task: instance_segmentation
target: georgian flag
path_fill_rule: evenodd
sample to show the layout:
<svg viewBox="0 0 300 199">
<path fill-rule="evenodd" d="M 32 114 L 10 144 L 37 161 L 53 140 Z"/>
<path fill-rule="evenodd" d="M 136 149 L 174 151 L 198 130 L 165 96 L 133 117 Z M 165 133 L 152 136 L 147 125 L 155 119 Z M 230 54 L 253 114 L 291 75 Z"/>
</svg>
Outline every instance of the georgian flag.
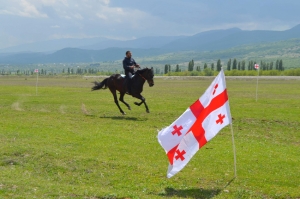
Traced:
<svg viewBox="0 0 300 199">
<path fill-rule="evenodd" d="M 158 134 L 158 141 L 165 151 L 169 160 L 169 166 L 167 176 L 169 178 L 173 176 L 183 168 L 188 163 L 195 153 L 217 134 L 222 128 L 231 123 L 231 116 L 227 94 L 225 78 L 223 70 L 221 70 L 219 74 L 201 97 L 194 103 L 175 121 L 169 126 L 161 130 Z"/>
<path fill-rule="evenodd" d="M 254 65 L 255 69 L 259 69 L 259 64 L 256 64 Z"/>
</svg>

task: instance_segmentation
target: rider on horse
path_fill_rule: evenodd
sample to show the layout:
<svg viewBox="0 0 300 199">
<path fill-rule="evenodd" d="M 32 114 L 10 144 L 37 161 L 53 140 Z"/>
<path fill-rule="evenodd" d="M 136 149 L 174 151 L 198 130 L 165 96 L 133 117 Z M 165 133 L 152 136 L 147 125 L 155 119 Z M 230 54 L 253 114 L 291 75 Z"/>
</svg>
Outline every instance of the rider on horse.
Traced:
<svg viewBox="0 0 300 199">
<path fill-rule="evenodd" d="M 128 93 L 131 94 L 131 87 L 132 81 L 132 77 L 134 73 L 134 69 L 135 67 L 139 67 L 139 63 L 138 65 L 132 57 L 131 57 L 132 55 L 130 51 L 126 51 L 126 56 L 123 61 L 123 66 L 127 80 L 127 83 Z"/>
</svg>

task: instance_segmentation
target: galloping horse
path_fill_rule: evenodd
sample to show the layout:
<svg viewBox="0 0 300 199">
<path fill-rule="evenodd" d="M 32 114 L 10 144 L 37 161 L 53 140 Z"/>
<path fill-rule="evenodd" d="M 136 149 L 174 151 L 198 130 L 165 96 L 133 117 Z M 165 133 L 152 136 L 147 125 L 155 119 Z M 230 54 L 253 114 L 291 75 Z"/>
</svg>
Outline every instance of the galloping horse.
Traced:
<svg viewBox="0 0 300 199">
<path fill-rule="evenodd" d="M 120 74 L 114 74 L 109 77 L 105 79 L 101 82 L 94 82 L 95 86 L 91 88 L 93 92 L 93 90 L 105 89 L 108 87 L 112 94 L 113 94 L 114 100 L 114 101 L 118 107 L 121 113 L 124 115 L 126 114 L 121 108 L 118 102 L 117 97 L 116 91 L 120 91 L 120 96 L 119 100 L 125 104 L 127 106 L 128 110 L 132 110 L 129 104 L 124 101 L 124 95 L 126 94 L 127 90 L 127 78 L 122 77 Z M 132 77 L 131 86 L 131 95 L 136 98 L 140 99 L 141 101 L 140 103 L 136 102 L 134 102 L 134 104 L 139 106 L 144 103 L 144 104 L 146 108 L 146 112 L 149 113 L 149 110 L 144 97 L 141 94 L 145 82 L 146 80 L 151 88 L 154 84 L 153 77 L 154 77 L 153 68 L 149 69 L 150 68 L 145 68 L 136 71 L 134 76 Z"/>
</svg>

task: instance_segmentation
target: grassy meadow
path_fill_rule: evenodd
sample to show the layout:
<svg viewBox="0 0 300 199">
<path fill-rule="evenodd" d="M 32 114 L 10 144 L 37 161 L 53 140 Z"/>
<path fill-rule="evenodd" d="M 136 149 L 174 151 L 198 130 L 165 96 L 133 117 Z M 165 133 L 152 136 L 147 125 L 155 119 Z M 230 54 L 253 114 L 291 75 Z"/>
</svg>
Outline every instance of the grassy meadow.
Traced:
<svg viewBox="0 0 300 199">
<path fill-rule="evenodd" d="M 146 113 L 144 105 L 137 107 L 132 103 L 138 100 L 126 95 L 125 100 L 131 105 L 132 111 L 127 110 L 124 104 L 120 104 L 127 115 L 122 116 L 116 106 L 109 90 L 91 91 L 92 83 L 97 78 L 65 77 L 39 78 L 38 91 L 36 96 L 36 77 L 7 77 L 1 76 L 0 84 L 0 198 L 57 198 L 78 199 L 169 198 L 300 198 L 300 80 L 274 79 L 259 79 L 258 102 L 255 101 L 256 79 L 226 79 L 229 99 L 233 121 L 237 159 L 237 178 L 234 178 L 233 155 L 230 126 L 221 130 L 219 134 L 201 149 L 196 154 L 184 169 L 169 180 L 166 176 L 168 160 L 156 137 L 158 130 L 169 125 L 176 119 L 196 100 L 200 97 L 212 81 L 214 77 L 189 79 L 155 78 L 155 86 L 150 88 L 146 82 L 143 93 L 151 113 Z"/>
</svg>

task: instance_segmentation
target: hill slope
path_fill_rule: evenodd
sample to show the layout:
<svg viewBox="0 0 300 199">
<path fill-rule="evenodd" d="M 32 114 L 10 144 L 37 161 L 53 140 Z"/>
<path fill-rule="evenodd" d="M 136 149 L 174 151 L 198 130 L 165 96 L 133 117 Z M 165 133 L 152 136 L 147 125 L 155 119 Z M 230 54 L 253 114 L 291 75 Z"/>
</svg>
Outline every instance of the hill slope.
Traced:
<svg viewBox="0 0 300 199">
<path fill-rule="evenodd" d="M 283 31 L 244 31 L 236 28 L 225 30 L 219 30 L 209 31 L 186 37 L 161 37 L 141 38 L 135 40 L 111 43 L 109 44 L 117 47 L 98 50 L 73 48 L 65 48 L 50 54 L 42 53 L 34 53 L 0 54 L 0 63 L 5 64 L 17 64 L 40 63 L 67 63 L 90 62 L 112 61 L 121 59 L 125 56 L 125 51 L 129 49 L 132 51 L 135 58 L 141 58 L 152 57 L 155 61 L 155 57 L 159 56 L 161 57 L 166 55 L 169 59 L 163 59 L 164 61 L 175 62 L 182 62 L 186 61 L 195 54 L 206 56 L 201 58 L 209 59 L 209 57 L 220 58 L 243 56 L 249 58 L 250 48 L 255 52 L 261 51 L 260 54 L 266 56 L 278 56 L 277 50 L 282 53 L 282 48 L 286 49 L 291 48 L 291 51 L 285 51 L 289 54 L 294 53 L 295 56 L 298 56 L 297 46 L 293 45 L 300 39 L 300 25 L 289 30 Z M 94 48 L 101 48 L 101 44 L 109 45 L 108 41 L 104 41 L 89 47 Z M 248 46 L 255 46 L 260 44 L 260 48 L 254 48 Z M 235 48 L 239 49 L 238 51 L 232 50 Z M 280 42 L 275 45 L 274 42 Z M 214 54 L 213 51 L 219 51 Z M 154 48 L 146 48 L 148 47 L 156 47 Z"/>
</svg>

